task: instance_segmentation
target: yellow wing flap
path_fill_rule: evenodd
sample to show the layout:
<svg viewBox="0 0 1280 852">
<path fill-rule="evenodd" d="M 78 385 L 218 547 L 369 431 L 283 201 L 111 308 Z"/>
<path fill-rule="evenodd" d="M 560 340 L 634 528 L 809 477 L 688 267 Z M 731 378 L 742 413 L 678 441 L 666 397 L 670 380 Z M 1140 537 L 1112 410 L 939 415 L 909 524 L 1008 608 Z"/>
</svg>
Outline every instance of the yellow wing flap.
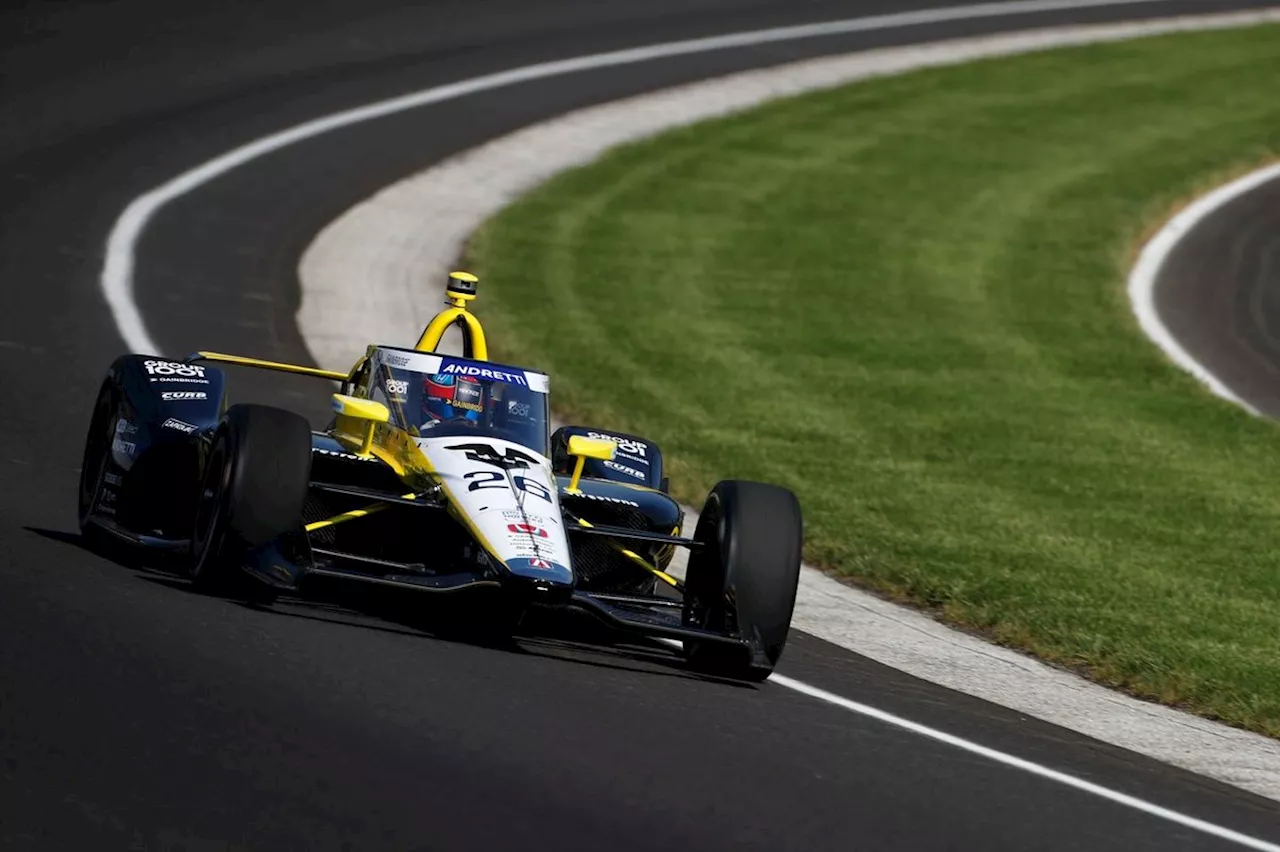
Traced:
<svg viewBox="0 0 1280 852">
<path fill-rule="evenodd" d="M 187 357 L 187 361 L 203 360 L 278 371 L 294 374 L 305 375 L 339 381 L 346 381 L 350 378 L 349 374 L 312 367 L 304 366 L 215 352 L 201 351 Z"/>
</svg>

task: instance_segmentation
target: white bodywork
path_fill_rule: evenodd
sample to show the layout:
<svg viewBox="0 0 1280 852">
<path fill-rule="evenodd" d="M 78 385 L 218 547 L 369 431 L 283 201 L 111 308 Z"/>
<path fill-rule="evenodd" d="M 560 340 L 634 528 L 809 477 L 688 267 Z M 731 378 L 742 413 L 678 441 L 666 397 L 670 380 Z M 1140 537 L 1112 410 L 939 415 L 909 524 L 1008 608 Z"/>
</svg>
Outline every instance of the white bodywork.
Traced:
<svg viewBox="0 0 1280 852">
<path fill-rule="evenodd" d="M 563 525 L 557 484 L 548 458 L 522 445 L 496 438 L 476 436 L 414 439 L 436 473 L 453 509 L 461 515 L 479 544 L 517 576 L 560 583 L 571 583 L 573 579 L 567 535 Z"/>
</svg>

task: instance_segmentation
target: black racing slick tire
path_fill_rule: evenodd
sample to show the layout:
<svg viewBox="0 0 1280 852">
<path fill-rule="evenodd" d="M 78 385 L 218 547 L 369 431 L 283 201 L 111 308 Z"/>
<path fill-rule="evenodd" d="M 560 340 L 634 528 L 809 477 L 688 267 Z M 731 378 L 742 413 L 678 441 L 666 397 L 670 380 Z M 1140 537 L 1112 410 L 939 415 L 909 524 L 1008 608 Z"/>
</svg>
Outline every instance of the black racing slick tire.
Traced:
<svg viewBox="0 0 1280 852">
<path fill-rule="evenodd" d="M 241 570 L 246 551 L 300 528 L 309 484 L 311 459 L 311 435 L 308 421 L 299 414 L 267 406 L 243 404 L 228 408 L 216 433 L 201 478 L 192 531 L 190 574 L 194 585 L 204 591 L 247 597 L 264 604 L 275 598 L 275 588 Z"/>
<path fill-rule="evenodd" d="M 104 549 L 111 539 L 92 520 L 103 499 L 103 487 L 110 464 L 110 456 L 115 427 L 117 405 L 114 390 L 110 382 L 104 382 L 95 401 L 93 412 L 86 436 L 78 488 L 78 521 L 82 536 L 88 545 L 96 550 Z"/>
<path fill-rule="evenodd" d="M 750 648 L 750 652 L 716 643 L 685 642 L 685 651 L 691 669 L 723 677 L 760 682 L 767 678 L 780 658 L 787 639 L 797 591 L 803 540 L 803 522 L 799 502 L 791 491 L 774 485 L 742 481 L 722 481 L 712 489 L 702 510 L 693 538 L 697 544 L 690 556 L 686 578 L 684 624 L 741 638 Z"/>
</svg>

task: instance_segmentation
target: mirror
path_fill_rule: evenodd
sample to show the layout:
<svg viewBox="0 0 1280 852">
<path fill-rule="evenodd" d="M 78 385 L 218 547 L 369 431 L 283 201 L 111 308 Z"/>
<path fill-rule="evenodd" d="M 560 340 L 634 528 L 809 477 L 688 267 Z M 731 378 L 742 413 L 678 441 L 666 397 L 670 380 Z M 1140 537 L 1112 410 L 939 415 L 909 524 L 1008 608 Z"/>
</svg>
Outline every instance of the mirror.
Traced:
<svg viewBox="0 0 1280 852">
<path fill-rule="evenodd" d="M 569 438 L 567 445 L 567 450 L 569 454 L 577 457 L 568 490 L 573 493 L 579 491 L 579 484 L 587 457 L 602 460 L 613 460 L 617 449 L 616 442 L 608 440 L 591 438 L 580 435 L 574 435 Z"/>
<path fill-rule="evenodd" d="M 332 406 L 339 418 L 349 418 L 366 421 L 363 425 L 362 434 L 353 434 L 349 431 L 358 428 L 352 424 L 338 420 L 336 439 L 359 443 L 355 451 L 358 455 L 368 457 L 372 452 L 376 424 L 389 422 L 390 416 L 389 409 L 380 402 L 334 393 Z"/>
<path fill-rule="evenodd" d="M 616 442 L 603 439 L 595 439 L 580 435 L 572 435 L 567 442 L 567 450 L 569 454 L 581 458 L 590 458 L 602 460 L 614 460 L 617 448 Z"/>
</svg>

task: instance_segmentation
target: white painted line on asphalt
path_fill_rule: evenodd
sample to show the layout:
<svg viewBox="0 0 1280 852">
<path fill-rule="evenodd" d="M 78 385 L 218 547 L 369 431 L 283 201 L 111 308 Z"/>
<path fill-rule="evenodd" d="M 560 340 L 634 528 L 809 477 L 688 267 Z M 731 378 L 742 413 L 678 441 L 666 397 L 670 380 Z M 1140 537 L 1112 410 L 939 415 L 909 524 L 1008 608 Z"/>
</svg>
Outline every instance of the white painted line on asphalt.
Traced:
<svg viewBox="0 0 1280 852">
<path fill-rule="evenodd" d="M 772 674 L 768 681 L 783 687 L 835 706 L 1004 765 L 1179 825 L 1260 852 L 1280 852 L 1280 845 L 1247 835 L 1053 769 L 912 721 L 779 674 Z"/>
<path fill-rule="evenodd" d="M 1145 334 L 1163 350 L 1174 363 L 1200 380 L 1216 395 L 1235 403 L 1257 416 L 1260 412 L 1228 387 L 1222 380 L 1185 350 L 1160 319 L 1155 302 L 1155 289 L 1160 271 L 1178 242 L 1199 223 L 1233 200 L 1274 180 L 1280 180 L 1280 163 L 1250 173 L 1199 198 L 1176 215 L 1144 246 L 1128 280 L 1128 292 L 1134 312 Z"/>
<path fill-rule="evenodd" d="M 237 167 L 278 150 L 334 130 L 424 106 L 524 82 L 593 69 L 637 63 L 663 58 L 771 43 L 967 20 L 987 19 L 1074 9 L 1150 5 L 1170 0 L 1021 0 L 922 10 L 744 32 L 608 52 L 526 66 L 427 89 L 319 118 L 252 141 L 191 169 L 135 198 L 118 218 L 108 238 L 100 286 L 117 328 L 131 353 L 163 354 L 150 335 L 134 298 L 133 287 L 137 245 L 150 220 L 163 206 Z"/>
<path fill-rule="evenodd" d="M 1280 845 L 1244 834 L 1224 827 L 1091 782 L 1066 773 L 974 742 L 847 698 L 785 675 L 772 673 L 768 682 L 851 712 L 967 752 L 998 763 L 1156 817 L 1260 852 L 1280 852 Z M 683 647 L 679 640 L 661 639 L 661 643 L 677 649 Z"/>
</svg>

